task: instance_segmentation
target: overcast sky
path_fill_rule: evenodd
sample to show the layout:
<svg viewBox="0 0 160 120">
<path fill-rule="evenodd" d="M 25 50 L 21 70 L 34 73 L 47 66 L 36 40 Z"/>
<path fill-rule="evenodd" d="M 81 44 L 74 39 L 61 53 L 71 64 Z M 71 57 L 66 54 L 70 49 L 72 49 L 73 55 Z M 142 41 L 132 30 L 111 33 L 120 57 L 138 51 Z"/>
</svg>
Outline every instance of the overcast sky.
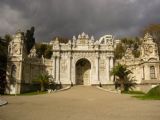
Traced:
<svg viewBox="0 0 160 120">
<path fill-rule="evenodd" d="M 108 34 L 112 34 L 117 37 L 128 36 L 136 36 L 144 26 L 154 23 L 160 23 L 160 0 L 0 0 L 0 37 L 7 33 L 11 34 L 15 33 L 19 29 L 24 31 L 32 26 L 35 26 L 35 36 L 37 41 L 50 41 L 53 37 L 57 36 L 61 36 L 65 37 L 72 38 L 73 35 L 77 35 L 83 32 L 85 32 L 96 37 L 97 39 L 101 36 Z"/>
</svg>

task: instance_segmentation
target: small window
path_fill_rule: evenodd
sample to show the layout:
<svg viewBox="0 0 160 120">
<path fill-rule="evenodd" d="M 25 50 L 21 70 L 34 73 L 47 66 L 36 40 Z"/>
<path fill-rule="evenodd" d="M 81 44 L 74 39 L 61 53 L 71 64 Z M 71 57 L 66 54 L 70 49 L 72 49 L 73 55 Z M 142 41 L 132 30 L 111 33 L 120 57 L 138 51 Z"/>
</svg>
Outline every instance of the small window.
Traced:
<svg viewBox="0 0 160 120">
<path fill-rule="evenodd" d="M 150 66 L 150 77 L 151 79 L 155 79 L 155 67 L 154 66 Z"/>
</svg>

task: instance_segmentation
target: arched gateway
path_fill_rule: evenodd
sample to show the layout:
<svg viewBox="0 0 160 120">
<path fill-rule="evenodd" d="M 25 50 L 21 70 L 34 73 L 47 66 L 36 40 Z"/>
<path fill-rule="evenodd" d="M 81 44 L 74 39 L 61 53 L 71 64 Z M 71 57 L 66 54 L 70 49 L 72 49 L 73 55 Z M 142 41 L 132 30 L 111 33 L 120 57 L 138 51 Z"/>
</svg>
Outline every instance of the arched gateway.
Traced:
<svg viewBox="0 0 160 120">
<path fill-rule="evenodd" d="M 114 51 L 116 46 L 119 42 L 119 40 L 114 40 L 114 37 L 111 35 L 105 35 L 98 40 L 95 40 L 93 36 L 89 37 L 87 34 L 83 33 L 77 36 L 73 36 L 73 39 L 71 39 L 66 43 L 61 43 L 59 39 L 57 38 L 49 43 L 46 43 L 52 46 L 52 50 L 53 54 L 50 59 L 46 59 L 43 57 L 39 59 L 34 45 L 30 52 L 28 56 L 26 52 L 25 41 L 25 36 L 20 31 L 13 35 L 8 47 L 8 56 L 6 76 L 7 85 L 6 89 L 6 93 L 11 94 L 16 94 L 29 91 L 32 85 L 32 80 L 36 77 L 41 73 L 47 73 L 52 76 L 56 83 L 63 86 L 68 85 L 113 85 L 113 76 L 110 75 L 110 71 L 111 71 L 114 65 Z M 155 84 L 159 82 L 153 80 L 159 80 L 159 58 L 157 50 L 157 45 L 153 41 L 152 36 L 147 33 L 144 38 L 142 42 L 141 51 L 141 56 L 134 62 L 131 54 L 126 51 L 126 53 L 122 60 L 116 61 L 122 64 L 125 64 L 133 69 L 134 74 L 138 83 L 147 83 L 143 80 L 150 80 L 150 79 L 154 81 Z M 147 74 L 139 75 L 141 70 L 143 74 L 148 70 Z M 139 65 L 139 66 L 134 68 L 132 67 Z M 149 66 L 144 68 L 147 64 Z"/>
<path fill-rule="evenodd" d="M 25 54 L 24 36 L 19 31 L 14 37 L 13 35 L 13 40 L 10 42 L 8 54 L 9 59 L 8 61 L 7 74 L 8 88 L 11 89 L 12 87 L 11 81 L 12 69 L 12 64 L 15 64 L 17 68 L 15 79 L 16 82 L 15 87 L 16 91 L 12 90 L 13 91 L 6 90 L 8 94 L 13 94 L 23 92 L 29 90 L 28 88 L 31 88 L 30 84 L 32 84 L 32 80 L 36 77 L 41 73 L 47 73 L 52 76 L 56 83 L 62 86 L 69 85 L 96 85 L 103 84 L 101 85 L 113 84 L 113 80 L 109 73 L 113 66 L 114 52 L 115 41 L 112 35 L 106 35 L 102 37 L 98 40 L 95 40 L 93 36 L 89 37 L 87 34 L 83 33 L 77 36 L 73 36 L 73 38 L 66 43 L 61 43 L 57 38 L 49 43 L 52 47 L 53 56 L 49 59 L 45 59 L 44 57 L 40 58 L 37 57 L 36 51 L 35 47 L 32 48 L 29 55 Z M 25 55 L 25 60 L 24 58 Z"/>
<path fill-rule="evenodd" d="M 81 59 L 77 61 L 76 66 L 76 84 L 79 85 L 90 85 L 90 81 L 91 69 L 91 63 L 86 59 Z"/>
</svg>

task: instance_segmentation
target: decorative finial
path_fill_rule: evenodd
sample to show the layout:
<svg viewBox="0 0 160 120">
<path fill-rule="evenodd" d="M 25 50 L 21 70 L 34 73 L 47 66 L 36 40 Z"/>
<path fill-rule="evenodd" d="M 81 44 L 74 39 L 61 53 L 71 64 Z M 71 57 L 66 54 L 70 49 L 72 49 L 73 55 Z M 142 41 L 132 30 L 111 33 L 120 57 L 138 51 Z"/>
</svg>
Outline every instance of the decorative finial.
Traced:
<svg viewBox="0 0 160 120">
<path fill-rule="evenodd" d="M 149 40 L 153 41 L 153 38 L 151 34 L 147 32 L 144 37 L 144 41 L 148 41 Z"/>
<path fill-rule="evenodd" d="M 91 35 L 91 40 L 94 41 L 95 40 L 93 35 L 92 37 Z"/>
<path fill-rule="evenodd" d="M 73 41 L 77 40 L 76 39 L 75 35 L 74 37 L 73 35 Z"/>
<path fill-rule="evenodd" d="M 78 35 L 78 39 L 81 39 L 81 35 Z"/>
<path fill-rule="evenodd" d="M 80 35 L 84 38 L 86 34 L 84 32 Z"/>
<path fill-rule="evenodd" d="M 90 36 L 86 35 L 86 39 L 89 39 L 89 37 Z"/>
</svg>

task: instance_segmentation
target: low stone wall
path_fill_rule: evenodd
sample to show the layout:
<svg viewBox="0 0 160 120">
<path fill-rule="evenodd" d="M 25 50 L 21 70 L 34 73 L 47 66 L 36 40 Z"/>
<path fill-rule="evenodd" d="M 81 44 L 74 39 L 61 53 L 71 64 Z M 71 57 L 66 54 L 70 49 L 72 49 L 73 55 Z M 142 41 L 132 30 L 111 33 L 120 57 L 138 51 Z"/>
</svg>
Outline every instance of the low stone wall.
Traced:
<svg viewBox="0 0 160 120">
<path fill-rule="evenodd" d="M 145 93 L 146 93 L 152 88 L 158 85 L 160 83 L 154 84 L 156 83 L 147 83 L 143 84 L 138 84 L 135 86 L 136 87 L 132 89 L 135 91 L 141 91 Z M 111 84 L 107 85 L 102 85 L 101 87 L 105 89 L 111 90 L 115 90 L 115 85 L 114 84 Z M 98 84 L 96 85 L 92 85 L 95 86 L 100 86 Z"/>
<path fill-rule="evenodd" d="M 154 84 L 150 83 L 148 84 L 140 84 L 135 86 L 137 87 L 133 90 L 142 91 L 146 93 L 152 88 L 158 85 L 159 84 L 152 83 Z"/>
</svg>

